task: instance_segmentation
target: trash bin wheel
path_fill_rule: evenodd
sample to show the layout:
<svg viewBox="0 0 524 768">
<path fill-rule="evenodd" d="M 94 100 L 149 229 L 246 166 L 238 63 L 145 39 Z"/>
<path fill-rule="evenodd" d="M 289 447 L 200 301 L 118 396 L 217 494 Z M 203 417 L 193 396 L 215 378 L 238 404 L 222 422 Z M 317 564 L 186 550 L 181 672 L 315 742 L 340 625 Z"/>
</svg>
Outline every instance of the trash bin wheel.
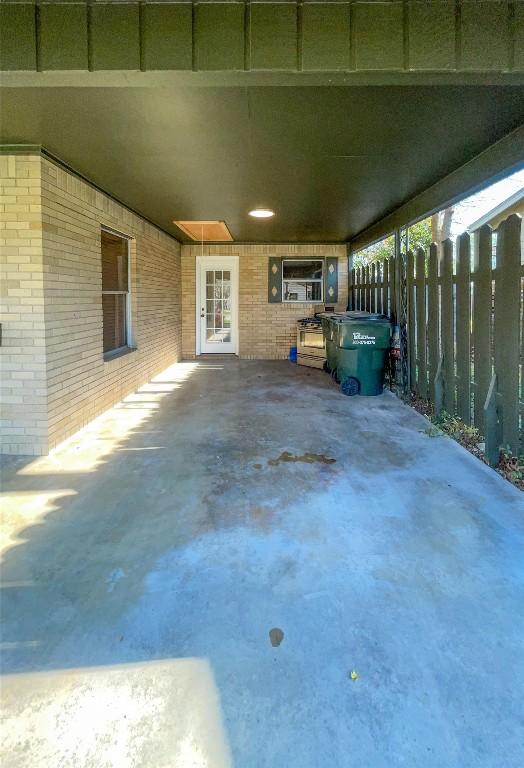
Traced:
<svg viewBox="0 0 524 768">
<path fill-rule="evenodd" d="M 347 396 L 353 396 L 359 394 L 360 390 L 360 383 L 357 378 L 352 377 L 348 377 L 343 379 L 340 385 L 341 392 Z"/>
</svg>

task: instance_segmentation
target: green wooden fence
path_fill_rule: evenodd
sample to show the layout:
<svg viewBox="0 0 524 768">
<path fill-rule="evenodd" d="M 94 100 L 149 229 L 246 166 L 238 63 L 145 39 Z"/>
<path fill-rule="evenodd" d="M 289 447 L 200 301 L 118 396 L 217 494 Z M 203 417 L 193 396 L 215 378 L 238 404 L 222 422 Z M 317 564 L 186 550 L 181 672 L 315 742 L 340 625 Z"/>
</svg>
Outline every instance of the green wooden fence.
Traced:
<svg viewBox="0 0 524 768">
<path fill-rule="evenodd" d="M 522 452 L 524 408 L 523 372 L 524 270 L 522 257 L 521 220 L 515 213 L 501 223 L 495 233 L 486 224 L 473 235 L 463 234 L 454 242 L 448 240 L 400 257 L 402 266 L 392 259 L 352 270 L 350 276 L 350 308 L 382 312 L 397 320 L 400 312 L 399 275 L 403 275 L 407 297 L 407 389 L 431 400 L 437 413 L 444 411 L 458 416 L 466 423 L 477 427 L 485 440 L 487 457 L 492 464 L 497 462 L 501 448 L 508 448 L 514 455 Z"/>
</svg>

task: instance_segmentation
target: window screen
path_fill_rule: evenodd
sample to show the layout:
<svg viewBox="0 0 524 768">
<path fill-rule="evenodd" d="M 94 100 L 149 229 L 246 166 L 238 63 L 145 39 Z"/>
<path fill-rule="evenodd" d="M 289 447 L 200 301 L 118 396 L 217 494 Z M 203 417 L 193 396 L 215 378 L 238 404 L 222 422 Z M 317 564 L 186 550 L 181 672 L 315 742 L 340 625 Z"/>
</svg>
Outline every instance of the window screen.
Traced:
<svg viewBox="0 0 524 768">
<path fill-rule="evenodd" d="M 107 353 L 119 349 L 128 345 L 129 330 L 128 326 L 129 292 L 129 263 L 128 240 L 115 234 L 102 230 L 101 239 L 102 269 L 103 342 L 103 352 Z"/>
<path fill-rule="evenodd" d="M 297 260 L 291 259 L 283 261 L 282 272 L 282 300 L 286 302 L 318 302 L 322 301 L 323 291 L 323 268 L 324 264 L 323 260 Z"/>
</svg>

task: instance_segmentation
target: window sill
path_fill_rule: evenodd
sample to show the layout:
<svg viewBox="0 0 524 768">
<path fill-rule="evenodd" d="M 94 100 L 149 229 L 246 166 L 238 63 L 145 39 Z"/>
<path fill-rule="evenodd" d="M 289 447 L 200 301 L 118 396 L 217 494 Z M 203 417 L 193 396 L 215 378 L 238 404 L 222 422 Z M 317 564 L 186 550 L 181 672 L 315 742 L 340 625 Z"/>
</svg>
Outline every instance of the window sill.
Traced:
<svg viewBox="0 0 524 768">
<path fill-rule="evenodd" d="M 103 354 L 103 358 L 104 362 L 109 362 L 119 358 L 126 355 L 137 351 L 137 347 L 126 347 L 128 346 L 107 352 Z"/>
</svg>

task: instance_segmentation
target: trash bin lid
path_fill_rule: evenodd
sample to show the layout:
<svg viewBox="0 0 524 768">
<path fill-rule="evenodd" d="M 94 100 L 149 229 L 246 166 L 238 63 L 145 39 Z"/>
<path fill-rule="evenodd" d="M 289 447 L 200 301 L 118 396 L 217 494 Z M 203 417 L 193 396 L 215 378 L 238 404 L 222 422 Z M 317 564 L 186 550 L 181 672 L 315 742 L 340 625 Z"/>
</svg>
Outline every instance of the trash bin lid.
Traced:
<svg viewBox="0 0 524 768">
<path fill-rule="evenodd" d="M 370 321 L 389 321 L 388 317 L 384 314 L 377 313 L 361 312 L 349 312 L 339 318 L 340 320 L 365 322 Z"/>
</svg>

